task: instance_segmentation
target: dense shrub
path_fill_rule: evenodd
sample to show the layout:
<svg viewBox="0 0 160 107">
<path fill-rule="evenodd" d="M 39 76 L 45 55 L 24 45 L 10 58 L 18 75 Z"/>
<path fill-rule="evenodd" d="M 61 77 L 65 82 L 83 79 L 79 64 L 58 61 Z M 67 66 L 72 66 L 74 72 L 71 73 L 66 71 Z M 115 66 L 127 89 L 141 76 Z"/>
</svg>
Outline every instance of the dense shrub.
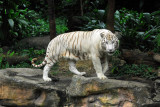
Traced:
<svg viewBox="0 0 160 107">
<path fill-rule="evenodd" d="M 123 67 L 113 67 L 112 70 L 112 74 L 110 75 L 115 76 L 121 76 L 136 77 L 140 77 L 149 79 L 153 79 L 157 78 L 157 74 L 158 73 L 154 72 L 154 68 L 151 67 L 147 65 L 138 65 L 134 64 L 130 65 L 126 64 L 126 65 L 121 66 Z"/>
<path fill-rule="evenodd" d="M 118 31 L 122 33 L 121 44 L 123 48 L 133 49 L 137 48 L 142 50 L 144 51 L 149 50 L 153 50 L 157 45 L 156 37 L 160 32 L 160 19 L 159 21 L 160 15 L 160 11 L 155 12 L 151 13 L 139 13 L 135 11 L 129 10 L 128 10 L 124 8 L 118 11 L 118 9 L 115 13 L 115 30 Z"/>
<path fill-rule="evenodd" d="M 23 38 L 34 36 L 41 36 L 48 35 L 49 33 L 49 27 L 48 16 L 43 17 L 45 16 L 41 13 L 45 11 L 44 8 L 42 10 L 41 8 L 37 6 L 34 8 L 33 7 L 30 2 L 32 2 L 33 1 L 21 0 L 0 0 L 0 14 L 1 12 L 0 21 L 0 41 L 2 41 L 1 44 L 6 45 L 12 44 L 19 40 Z M 58 18 L 56 18 L 56 28 L 57 34 L 63 33 L 68 30 L 66 22 L 67 21 L 66 18 L 62 17 Z M 9 43 L 6 41 L 5 40 L 11 41 Z M 34 10 L 32 9 L 36 9 Z M 39 12 L 38 10 L 39 8 Z M 43 1 L 42 2 L 43 4 Z"/>
</svg>

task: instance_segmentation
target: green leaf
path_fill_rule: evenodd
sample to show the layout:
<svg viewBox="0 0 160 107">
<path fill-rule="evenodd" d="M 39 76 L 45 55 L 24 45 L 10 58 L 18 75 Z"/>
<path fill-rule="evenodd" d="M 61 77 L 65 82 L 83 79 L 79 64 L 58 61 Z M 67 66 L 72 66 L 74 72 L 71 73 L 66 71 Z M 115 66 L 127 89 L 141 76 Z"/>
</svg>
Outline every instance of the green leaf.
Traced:
<svg viewBox="0 0 160 107">
<path fill-rule="evenodd" d="M 7 14 L 7 10 L 5 8 L 5 14 Z"/>
<path fill-rule="evenodd" d="M 25 10 L 21 9 L 18 11 L 24 14 L 25 13 L 26 13 L 28 8 L 24 9 Z"/>
<path fill-rule="evenodd" d="M 14 10 L 12 9 L 10 9 L 10 14 L 14 14 Z"/>
<path fill-rule="evenodd" d="M 13 32 L 14 35 L 17 36 L 18 36 L 18 33 L 17 32 Z"/>
<path fill-rule="evenodd" d="M 7 55 L 9 55 L 11 50 L 10 49 L 7 53 Z"/>
<path fill-rule="evenodd" d="M 13 52 L 9 54 L 9 57 L 12 57 L 14 54 L 14 50 Z"/>
<path fill-rule="evenodd" d="M 0 4 L 3 4 L 3 1 L 0 1 Z"/>
<path fill-rule="evenodd" d="M 150 23 L 151 18 L 151 14 L 149 13 L 143 13 L 144 17 L 148 23 L 149 21 Z"/>
<path fill-rule="evenodd" d="M 160 34 L 156 36 L 158 37 L 156 38 L 157 40 L 158 46 L 160 46 Z"/>
<path fill-rule="evenodd" d="M 12 29 L 14 27 L 14 23 L 13 19 L 8 19 L 9 24 L 11 27 Z"/>
<path fill-rule="evenodd" d="M 14 17 L 17 17 L 19 14 L 19 12 L 16 12 L 14 15 Z"/>
<path fill-rule="evenodd" d="M 28 25 L 28 22 L 22 19 L 19 19 L 19 22 L 25 25 Z"/>
<path fill-rule="evenodd" d="M 114 73 L 114 72 L 117 67 L 118 66 L 116 66 L 112 68 L 111 72 Z"/>
</svg>

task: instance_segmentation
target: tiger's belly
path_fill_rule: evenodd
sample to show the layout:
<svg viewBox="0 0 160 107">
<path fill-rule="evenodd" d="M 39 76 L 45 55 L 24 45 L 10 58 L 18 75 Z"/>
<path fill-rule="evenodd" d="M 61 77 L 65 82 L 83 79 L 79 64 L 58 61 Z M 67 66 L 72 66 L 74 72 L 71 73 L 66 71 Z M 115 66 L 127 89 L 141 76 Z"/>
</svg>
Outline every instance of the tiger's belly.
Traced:
<svg viewBox="0 0 160 107">
<path fill-rule="evenodd" d="M 59 56 L 62 58 L 73 60 L 77 60 L 75 61 L 82 60 L 86 60 L 90 59 L 90 55 L 91 56 L 89 53 L 85 52 L 75 51 L 77 50 L 71 51 L 68 50 L 64 52 Z"/>
</svg>

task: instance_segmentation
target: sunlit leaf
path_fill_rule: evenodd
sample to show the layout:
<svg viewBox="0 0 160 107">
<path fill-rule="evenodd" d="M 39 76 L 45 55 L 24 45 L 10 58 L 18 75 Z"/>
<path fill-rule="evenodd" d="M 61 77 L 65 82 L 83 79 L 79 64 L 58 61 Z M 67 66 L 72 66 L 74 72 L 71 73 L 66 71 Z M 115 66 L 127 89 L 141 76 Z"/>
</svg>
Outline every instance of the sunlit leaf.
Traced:
<svg viewBox="0 0 160 107">
<path fill-rule="evenodd" d="M 150 23 L 151 18 L 151 14 L 149 13 L 143 13 L 144 17 L 148 23 L 149 21 Z"/>
<path fill-rule="evenodd" d="M 8 19 L 9 24 L 11 27 L 12 29 L 14 27 L 14 23 L 13 19 Z"/>
<path fill-rule="evenodd" d="M 28 25 L 28 22 L 22 19 L 19 19 L 19 22 L 25 25 Z"/>
</svg>

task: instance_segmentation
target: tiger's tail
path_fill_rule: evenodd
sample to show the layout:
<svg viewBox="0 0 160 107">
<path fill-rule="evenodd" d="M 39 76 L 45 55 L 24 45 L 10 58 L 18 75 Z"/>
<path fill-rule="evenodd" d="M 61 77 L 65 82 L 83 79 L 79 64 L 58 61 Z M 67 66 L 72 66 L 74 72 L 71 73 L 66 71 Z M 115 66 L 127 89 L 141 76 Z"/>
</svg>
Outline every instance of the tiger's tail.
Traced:
<svg viewBox="0 0 160 107">
<path fill-rule="evenodd" d="M 31 62 L 32 66 L 37 67 L 41 67 L 45 65 L 46 65 L 47 62 L 46 61 L 45 59 L 41 64 L 37 65 L 33 62 L 37 60 L 37 58 L 33 58 Z"/>
</svg>

